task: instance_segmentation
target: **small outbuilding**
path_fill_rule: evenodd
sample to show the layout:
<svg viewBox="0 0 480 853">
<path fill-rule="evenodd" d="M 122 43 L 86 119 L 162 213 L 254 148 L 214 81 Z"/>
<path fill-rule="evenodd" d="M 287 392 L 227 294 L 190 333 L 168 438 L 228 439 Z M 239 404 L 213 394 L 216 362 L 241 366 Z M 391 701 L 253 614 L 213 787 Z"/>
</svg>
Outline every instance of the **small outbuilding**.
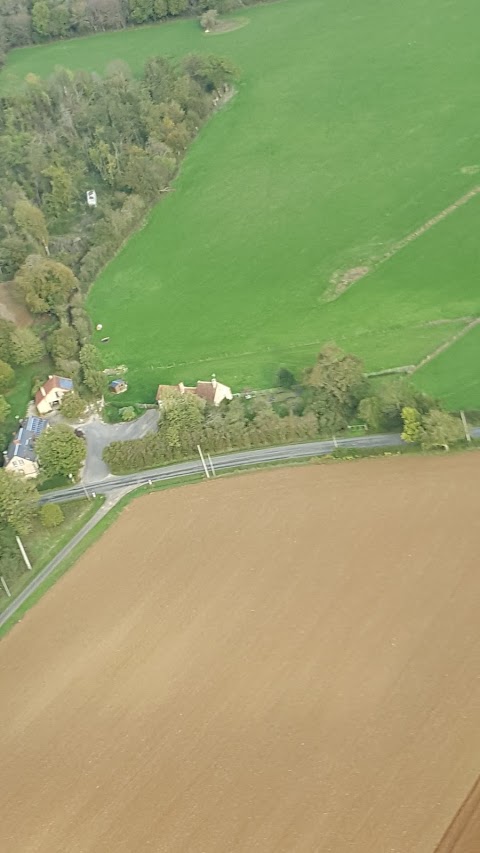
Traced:
<svg viewBox="0 0 480 853">
<path fill-rule="evenodd" d="M 109 384 L 109 389 L 112 393 L 117 394 L 125 393 L 128 389 L 128 384 L 122 379 L 113 379 Z"/>
</svg>

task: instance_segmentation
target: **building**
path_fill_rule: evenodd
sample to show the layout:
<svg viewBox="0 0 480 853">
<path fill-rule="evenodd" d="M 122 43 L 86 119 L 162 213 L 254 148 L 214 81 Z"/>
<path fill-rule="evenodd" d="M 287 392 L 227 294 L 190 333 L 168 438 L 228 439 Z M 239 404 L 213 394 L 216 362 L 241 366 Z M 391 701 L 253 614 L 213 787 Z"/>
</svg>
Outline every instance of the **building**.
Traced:
<svg viewBox="0 0 480 853">
<path fill-rule="evenodd" d="M 113 379 L 109 384 L 109 389 L 112 393 L 117 394 L 125 393 L 128 389 L 128 384 L 122 379 Z"/>
<path fill-rule="evenodd" d="M 73 381 L 68 378 L 60 377 L 52 374 L 48 379 L 41 387 L 35 396 L 35 404 L 38 412 L 42 415 L 48 414 L 58 407 L 63 396 L 67 393 L 73 391 Z"/>
<path fill-rule="evenodd" d="M 230 401 L 233 397 L 230 387 L 218 382 L 214 374 L 210 381 L 197 381 L 196 386 L 185 386 L 183 382 L 173 386 L 167 385 L 159 385 L 156 397 L 157 403 L 161 406 L 165 391 L 176 391 L 181 394 L 192 393 L 204 400 L 211 405 L 219 406 L 222 401 L 226 399 Z"/>
<path fill-rule="evenodd" d="M 37 438 L 48 426 L 48 422 L 40 418 L 33 416 L 29 416 L 24 422 L 13 440 L 4 455 L 4 466 L 5 470 L 31 478 L 38 476 L 39 470 L 35 448 L 35 442 Z"/>
</svg>

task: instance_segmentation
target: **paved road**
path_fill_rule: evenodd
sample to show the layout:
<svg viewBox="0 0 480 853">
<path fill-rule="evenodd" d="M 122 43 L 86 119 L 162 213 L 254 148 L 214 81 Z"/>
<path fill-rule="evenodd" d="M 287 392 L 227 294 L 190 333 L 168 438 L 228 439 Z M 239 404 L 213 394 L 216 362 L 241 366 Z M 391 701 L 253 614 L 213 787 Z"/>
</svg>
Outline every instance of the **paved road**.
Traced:
<svg viewBox="0 0 480 853">
<path fill-rule="evenodd" d="M 337 448 L 359 448 L 394 447 L 403 444 L 399 434 L 387 434 L 352 438 L 333 439 L 267 448 L 234 452 L 212 457 L 215 470 L 221 470 L 249 466 L 271 462 L 320 456 L 330 453 Z M 98 480 L 89 482 L 88 491 L 106 495 L 120 488 L 134 488 L 150 481 L 154 482 L 188 476 L 203 471 L 201 461 L 197 459 L 157 468 L 129 475 L 110 475 Z M 85 496 L 85 487 L 80 484 L 68 489 L 50 491 L 41 497 L 41 503 L 66 501 Z"/>
<path fill-rule="evenodd" d="M 120 476 L 108 475 L 85 486 L 80 485 L 67 489 L 49 492 L 41 497 L 41 503 L 52 503 L 78 499 L 85 496 L 85 491 L 108 496 L 105 503 L 83 528 L 42 571 L 9 606 L 0 617 L 0 627 L 13 615 L 18 608 L 96 524 L 120 499 L 124 495 L 138 487 L 149 482 L 166 481 L 203 472 L 201 462 L 194 460 L 162 467 L 135 474 Z M 237 452 L 215 456 L 212 460 L 216 470 L 232 469 L 278 461 L 285 461 L 325 455 L 339 448 L 394 448 L 402 445 L 400 434 L 386 434 L 334 440 L 327 440 Z M 472 437 L 480 439 L 480 426 L 471 430 Z"/>
<path fill-rule="evenodd" d="M 114 441 L 121 441 L 141 438 L 150 432 L 155 431 L 158 423 L 158 409 L 147 410 L 141 417 L 130 423 L 108 424 L 98 420 L 93 420 L 85 425 L 79 424 L 85 433 L 87 446 L 87 457 L 82 479 L 85 484 L 93 484 L 104 479 L 109 476 L 109 471 L 102 458 L 103 450 Z"/>
</svg>

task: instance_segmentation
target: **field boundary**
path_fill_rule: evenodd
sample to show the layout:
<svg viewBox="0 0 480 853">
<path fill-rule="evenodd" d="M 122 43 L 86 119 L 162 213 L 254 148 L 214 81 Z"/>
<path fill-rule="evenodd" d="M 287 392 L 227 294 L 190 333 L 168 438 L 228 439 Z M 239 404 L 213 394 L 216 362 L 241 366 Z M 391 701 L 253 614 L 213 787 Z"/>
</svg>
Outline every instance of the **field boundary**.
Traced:
<svg viewBox="0 0 480 853">
<path fill-rule="evenodd" d="M 391 248 L 377 259 L 373 259 L 369 264 L 361 264 L 344 271 L 335 271 L 330 280 L 330 286 L 325 293 L 322 301 L 327 302 L 335 301 L 355 284 L 389 260 L 408 245 L 416 240 L 479 194 L 480 194 L 480 185 L 477 185 L 458 199 L 413 231 L 393 244 Z"/>
<path fill-rule="evenodd" d="M 458 845 L 465 833 L 474 822 L 479 820 L 480 806 L 480 775 L 457 811 L 438 844 L 432 853 L 453 853 L 458 850 L 458 853 L 467 853 L 467 849 L 461 850 Z"/>
<path fill-rule="evenodd" d="M 480 323 L 480 318 L 476 318 L 466 325 L 465 328 L 461 330 L 454 335 L 421 360 L 414 368 L 411 372 L 412 374 L 418 371 L 425 365 L 429 363 L 451 347 L 456 342 L 467 334 Z"/>
</svg>

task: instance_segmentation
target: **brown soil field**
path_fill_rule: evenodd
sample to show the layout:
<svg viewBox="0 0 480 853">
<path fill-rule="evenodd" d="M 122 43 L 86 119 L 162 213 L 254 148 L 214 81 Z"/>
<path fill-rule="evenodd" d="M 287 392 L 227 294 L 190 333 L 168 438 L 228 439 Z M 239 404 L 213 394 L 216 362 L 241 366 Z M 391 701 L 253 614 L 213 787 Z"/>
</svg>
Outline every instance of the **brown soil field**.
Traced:
<svg viewBox="0 0 480 853">
<path fill-rule="evenodd" d="M 474 787 L 480 770 L 480 531 L 478 523 L 480 453 L 440 457 L 376 459 L 266 471 L 153 494 L 132 502 L 113 526 L 0 643 L 0 687 L 2 706 L 0 753 L 1 848 L 8 853 L 431 853 L 474 853 L 480 849 L 480 824 Z"/>
</svg>

